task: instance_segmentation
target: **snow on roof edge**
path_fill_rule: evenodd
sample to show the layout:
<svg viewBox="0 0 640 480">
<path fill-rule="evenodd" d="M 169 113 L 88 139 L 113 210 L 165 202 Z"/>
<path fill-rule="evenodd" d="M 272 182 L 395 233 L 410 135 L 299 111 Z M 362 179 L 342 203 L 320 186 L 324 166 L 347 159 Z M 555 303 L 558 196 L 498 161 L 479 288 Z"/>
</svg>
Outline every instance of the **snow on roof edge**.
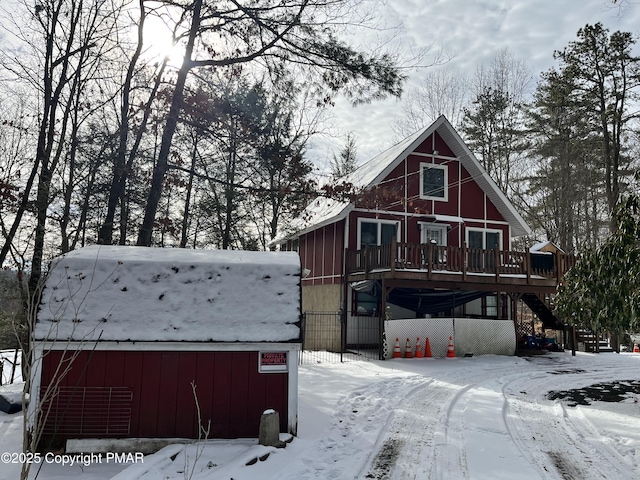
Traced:
<svg viewBox="0 0 640 480">
<path fill-rule="evenodd" d="M 46 282 L 34 334 L 36 340 L 109 341 L 128 341 L 249 342 L 294 342 L 300 340 L 300 258 L 295 252 L 263 252 L 167 249 L 139 247 L 93 246 L 71 252 L 55 260 Z"/>
</svg>

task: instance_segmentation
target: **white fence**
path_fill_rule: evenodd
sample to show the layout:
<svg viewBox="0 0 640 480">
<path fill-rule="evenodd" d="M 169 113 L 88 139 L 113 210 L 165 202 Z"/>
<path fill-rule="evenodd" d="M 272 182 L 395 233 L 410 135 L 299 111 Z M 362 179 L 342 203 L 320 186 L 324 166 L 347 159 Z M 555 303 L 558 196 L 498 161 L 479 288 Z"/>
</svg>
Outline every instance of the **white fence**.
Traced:
<svg viewBox="0 0 640 480">
<path fill-rule="evenodd" d="M 392 358 L 396 338 L 398 338 L 403 355 L 408 338 L 414 352 L 417 339 L 419 337 L 423 350 L 425 346 L 425 339 L 428 337 L 433 357 L 446 357 L 448 348 L 449 337 L 453 337 L 455 355 L 462 358 L 465 354 L 482 355 L 490 354 L 503 355 L 514 355 L 516 348 L 516 335 L 514 322 L 510 320 L 454 318 L 414 318 L 410 319 L 397 319 L 385 321 L 385 337 L 384 354 L 387 359 Z"/>
</svg>

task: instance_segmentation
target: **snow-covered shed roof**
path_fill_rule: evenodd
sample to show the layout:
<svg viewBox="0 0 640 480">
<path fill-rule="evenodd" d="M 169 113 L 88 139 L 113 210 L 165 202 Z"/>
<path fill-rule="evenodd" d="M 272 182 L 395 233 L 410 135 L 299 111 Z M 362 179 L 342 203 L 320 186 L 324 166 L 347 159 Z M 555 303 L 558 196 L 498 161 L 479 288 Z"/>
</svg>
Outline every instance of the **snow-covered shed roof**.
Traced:
<svg viewBox="0 0 640 480">
<path fill-rule="evenodd" d="M 442 115 L 435 122 L 401 141 L 362 165 L 352 173 L 340 179 L 341 182 L 363 188 L 380 183 L 406 158 L 430 136 L 436 131 L 447 144 L 461 163 L 486 194 L 512 228 L 512 235 L 518 236 L 530 233 L 530 228 L 505 195 L 491 178 L 447 119 Z M 352 204 L 323 197 L 317 197 L 307 208 L 292 227 L 296 230 L 294 235 L 277 238 L 273 243 L 281 243 L 288 238 L 300 235 L 345 218 L 354 206 Z"/>
<path fill-rule="evenodd" d="M 557 250 L 561 253 L 566 253 L 557 245 L 551 241 L 543 241 L 545 242 L 536 243 L 529 249 L 530 253 L 555 253 Z"/>
<path fill-rule="evenodd" d="M 164 341 L 215 342 L 278 342 L 297 341 L 300 337 L 300 263 L 298 255 L 292 252 L 271 252 L 173 249 L 124 246 L 90 246 L 66 254 L 53 261 L 46 281 L 34 334 L 36 340 Z"/>
</svg>

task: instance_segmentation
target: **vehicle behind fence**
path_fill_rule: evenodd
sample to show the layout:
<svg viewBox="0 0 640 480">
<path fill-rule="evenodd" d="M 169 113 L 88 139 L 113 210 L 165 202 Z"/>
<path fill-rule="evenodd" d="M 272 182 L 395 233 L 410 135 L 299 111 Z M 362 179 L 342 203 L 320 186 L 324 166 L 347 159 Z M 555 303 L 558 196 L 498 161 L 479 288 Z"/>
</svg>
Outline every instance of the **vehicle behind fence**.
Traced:
<svg viewBox="0 0 640 480">
<path fill-rule="evenodd" d="M 358 360 L 379 359 L 379 341 L 372 342 L 371 338 L 377 338 L 378 322 L 371 322 L 370 318 L 364 320 L 359 317 L 354 317 L 349 320 L 349 333 L 347 342 L 347 325 L 344 312 L 304 312 L 302 326 L 302 349 L 300 353 L 300 364 L 333 363 Z M 371 331 L 375 327 L 375 332 Z"/>
</svg>

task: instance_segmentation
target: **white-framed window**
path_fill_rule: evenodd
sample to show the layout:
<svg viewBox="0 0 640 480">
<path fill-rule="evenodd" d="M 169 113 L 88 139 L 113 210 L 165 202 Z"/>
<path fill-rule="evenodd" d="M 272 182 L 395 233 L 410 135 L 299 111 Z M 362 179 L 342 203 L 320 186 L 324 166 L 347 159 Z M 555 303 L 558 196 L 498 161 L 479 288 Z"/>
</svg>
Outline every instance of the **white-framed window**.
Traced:
<svg viewBox="0 0 640 480">
<path fill-rule="evenodd" d="M 466 242 L 468 248 L 477 249 L 493 249 L 497 244 L 500 250 L 502 250 L 502 231 L 495 229 L 487 229 L 472 227 L 466 227 Z"/>
<path fill-rule="evenodd" d="M 502 250 L 502 230 L 466 227 L 466 241 L 469 251 L 467 261 L 468 267 L 476 269 L 483 269 L 480 271 L 493 271 L 495 264 L 494 255 L 490 250 L 494 249 L 496 245 Z"/>
<path fill-rule="evenodd" d="M 420 163 L 420 198 L 439 201 L 448 201 L 448 169 L 447 165 L 443 165 L 427 163 Z"/>
<path fill-rule="evenodd" d="M 372 219 L 364 218 L 358 218 L 358 228 L 357 237 L 358 249 L 361 249 L 368 245 L 374 246 L 391 244 L 394 234 L 399 241 L 400 230 L 398 222 L 391 220 Z"/>
<path fill-rule="evenodd" d="M 498 310 L 497 295 L 487 295 L 485 298 L 485 315 L 488 317 L 498 317 Z"/>
<path fill-rule="evenodd" d="M 434 240 L 437 245 L 443 246 L 447 246 L 447 226 L 433 223 L 418 222 L 420 229 L 420 243 L 428 243 Z"/>
</svg>

